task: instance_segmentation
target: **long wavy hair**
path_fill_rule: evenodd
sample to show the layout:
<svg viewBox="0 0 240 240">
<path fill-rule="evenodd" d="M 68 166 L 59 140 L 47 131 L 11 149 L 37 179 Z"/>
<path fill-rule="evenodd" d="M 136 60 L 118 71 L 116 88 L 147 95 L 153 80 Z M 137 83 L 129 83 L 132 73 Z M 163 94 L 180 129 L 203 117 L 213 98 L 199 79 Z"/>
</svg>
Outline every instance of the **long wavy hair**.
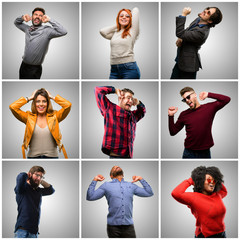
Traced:
<svg viewBox="0 0 240 240">
<path fill-rule="evenodd" d="M 46 98 L 47 102 L 47 111 L 45 112 L 49 113 L 53 113 L 54 110 L 53 109 L 49 96 L 47 92 L 44 88 L 40 88 L 42 89 L 37 90 L 35 94 L 32 102 L 31 109 L 32 113 L 37 114 L 36 105 L 36 98 L 40 95 Z"/>
<path fill-rule="evenodd" d="M 217 192 L 221 189 L 221 185 L 224 181 L 223 180 L 223 176 L 219 169 L 217 167 L 211 166 L 212 167 L 199 166 L 192 171 L 191 175 L 192 179 L 194 182 L 194 189 L 193 187 L 194 192 L 197 192 L 202 193 L 204 186 L 205 178 L 206 174 L 208 174 L 212 176 L 216 182 L 215 187 L 213 192 Z"/>
<path fill-rule="evenodd" d="M 118 13 L 116 20 L 116 22 L 118 30 L 119 31 L 121 30 L 121 26 L 119 22 L 119 17 L 122 11 L 126 11 L 129 14 L 130 18 L 129 24 L 125 27 L 123 32 L 122 34 L 122 38 L 128 37 L 126 36 L 129 35 L 131 36 L 129 32 L 131 27 L 132 27 L 132 14 L 130 9 L 121 9 Z"/>
</svg>

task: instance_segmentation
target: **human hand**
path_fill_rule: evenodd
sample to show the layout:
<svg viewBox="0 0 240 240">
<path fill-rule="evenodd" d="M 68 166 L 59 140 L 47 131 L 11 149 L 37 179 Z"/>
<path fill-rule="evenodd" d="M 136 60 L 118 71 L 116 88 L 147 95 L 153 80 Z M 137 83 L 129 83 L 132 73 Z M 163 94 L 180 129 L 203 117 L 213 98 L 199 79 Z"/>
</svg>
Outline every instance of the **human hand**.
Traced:
<svg viewBox="0 0 240 240">
<path fill-rule="evenodd" d="M 189 7 L 185 7 L 182 11 L 182 16 L 186 16 L 190 14 L 191 12 L 191 8 Z"/>
<path fill-rule="evenodd" d="M 200 92 L 199 97 L 199 99 L 203 101 L 204 100 L 208 97 L 208 92 Z"/>
<path fill-rule="evenodd" d="M 50 21 L 50 17 L 46 15 L 45 14 L 42 18 L 42 22 L 45 23 L 49 22 Z"/>
<path fill-rule="evenodd" d="M 132 183 L 135 182 L 139 181 L 143 179 L 141 176 L 132 176 L 133 181 L 132 182 Z"/>
<path fill-rule="evenodd" d="M 139 100 L 137 98 L 133 98 L 133 106 L 135 106 L 139 104 Z"/>
<path fill-rule="evenodd" d="M 182 45 L 182 41 L 184 41 L 180 38 L 178 38 L 176 42 L 176 46 L 179 47 L 183 46 Z"/>
<path fill-rule="evenodd" d="M 117 93 L 118 99 L 119 97 L 121 101 L 124 97 L 124 91 L 123 93 L 120 89 L 116 88 L 115 91 L 116 95 Z"/>
<path fill-rule="evenodd" d="M 54 97 L 53 97 L 49 91 L 45 89 L 48 94 L 49 98 L 54 100 L 56 98 Z"/>
<path fill-rule="evenodd" d="M 170 116 L 174 116 L 174 114 L 178 111 L 178 107 L 169 107 L 168 110 L 168 115 Z"/>
<path fill-rule="evenodd" d="M 95 176 L 93 180 L 96 181 L 103 181 L 105 179 L 102 175 L 98 174 L 100 175 Z"/>
<path fill-rule="evenodd" d="M 26 14 L 22 16 L 23 21 L 27 22 L 31 20 L 33 18 L 28 14 Z"/>
<path fill-rule="evenodd" d="M 28 99 L 28 101 L 34 100 L 33 99 L 34 97 L 36 92 L 39 90 L 37 89 L 35 90 L 34 90 L 32 94 Z"/>
</svg>

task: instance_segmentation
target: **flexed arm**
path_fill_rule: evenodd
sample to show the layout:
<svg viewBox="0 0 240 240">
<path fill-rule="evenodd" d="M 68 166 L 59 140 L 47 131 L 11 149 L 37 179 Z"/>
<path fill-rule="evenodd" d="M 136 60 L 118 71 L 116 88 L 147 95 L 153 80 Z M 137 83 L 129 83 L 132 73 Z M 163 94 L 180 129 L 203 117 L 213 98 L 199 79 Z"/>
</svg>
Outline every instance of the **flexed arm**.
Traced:
<svg viewBox="0 0 240 240">
<path fill-rule="evenodd" d="M 132 183 L 139 181 L 140 181 L 141 185 L 142 183 L 143 188 L 139 187 L 138 186 L 134 184 L 135 189 L 134 190 L 134 194 L 141 197 L 149 197 L 153 195 L 153 193 L 152 189 L 148 183 L 140 176 L 133 176 L 132 179 L 133 179 Z"/>
<path fill-rule="evenodd" d="M 16 183 L 16 188 L 15 186 L 14 190 L 16 194 L 20 194 L 24 192 L 26 188 L 28 177 L 29 177 L 27 173 L 23 172 L 21 173 L 17 176 Z"/>
<path fill-rule="evenodd" d="M 224 185 L 223 183 L 222 186 L 218 193 L 219 194 L 220 194 L 222 198 L 226 197 L 227 193 L 227 190 L 225 186 Z"/>
<path fill-rule="evenodd" d="M 25 22 L 23 21 L 27 22 L 31 20 L 32 19 L 30 15 L 26 14 L 24 15 L 22 15 L 22 16 L 15 19 L 14 23 L 16 27 L 20 29 L 20 30 L 24 32 L 28 29 L 30 28 L 30 26 L 22 22 Z"/>
<path fill-rule="evenodd" d="M 46 15 L 43 16 L 43 21 L 44 23 L 49 22 L 52 26 L 53 27 L 50 32 L 49 35 L 49 39 L 63 36 L 67 34 L 67 30 L 59 23 L 56 21 L 52 19 L 50 19 L 50 17 Z"/>
<path fill-rule="evenodd" d="M 184 124 L 181 119 L 181 113 L 176 123 L 174 123 L 174 114 L 178 111 L 178 107 L 170 107 L 168 108 L 169 124 L 169 131 L 171 136 L 173 136 L 177 134 L 184 126 Z"/>
<path fill-rule="evenodd" d="M 139 32 L 139 10 L 136 6 L 134 9 L 133 7 L 132 14 L 132 24 L 131 31 L 131 35 L 136 41 L 137 36 L 138 38 Z"/>
<path fill-rule="evenodd" d="M 113 26 L 103 28 L 100 30 L 100 34 L 103 35 L 101 36 L 109 40 L 113 39 L 112 38 L 112 37 L 117 29 L 117 25 L 113 25 Z"/>
<path fill-rule="evenodd" d="M 87 195 L 86 199 L 90 201 L 98 200 L 99 199 L 103 197 L 105 193 L 104 184 L 100 186 L 96 191 L 95 188 L 98 181 L 103 181 L 105 179 L 102 175 L 98 174 L 100 175 L 95 176 L 89 187 L 87 191 Z"/>
</svg>

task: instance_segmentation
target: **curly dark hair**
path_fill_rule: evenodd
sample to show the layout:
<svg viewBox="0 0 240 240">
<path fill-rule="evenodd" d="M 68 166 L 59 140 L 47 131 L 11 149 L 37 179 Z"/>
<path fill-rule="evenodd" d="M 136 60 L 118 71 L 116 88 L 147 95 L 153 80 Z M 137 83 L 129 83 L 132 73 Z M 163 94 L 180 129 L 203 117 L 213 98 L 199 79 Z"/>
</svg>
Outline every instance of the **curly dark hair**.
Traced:
<svg viewBox="0 0 240 240">
<path fill-rule="evenodd" d="M 211 166 L 212 167 L 199 166 L 192 171 L 191 176 L 191 177 L 194 182 L 194 189 L 193 187 L 194 192 L 197 192 L 202 193 L 204 186 L 205 178 L 206 174 L 208 174 L 212 176 L 216 182 L 214 192 L 218 192 L 221 188 L 221 184 L 225 181 L 223 181 L 223 176 L 219 169 L 217 167 Z"/>
</svg>

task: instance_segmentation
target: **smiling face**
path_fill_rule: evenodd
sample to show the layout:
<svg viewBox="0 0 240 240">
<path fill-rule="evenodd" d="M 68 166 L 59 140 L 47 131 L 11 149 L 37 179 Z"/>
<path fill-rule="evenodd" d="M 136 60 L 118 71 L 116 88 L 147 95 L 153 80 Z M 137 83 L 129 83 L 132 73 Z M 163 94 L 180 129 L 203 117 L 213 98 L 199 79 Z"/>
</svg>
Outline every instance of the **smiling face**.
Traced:
<svg viewBox="0 0 240 240">
<path fill-rule="evenodd" d="M 126 11 L 122 11 L 119 16 L 119 20 L 118 18 L 119 23 L 121 26 L 121 28 L 125 28 L 130 22 L 130 16 Z"/>
<path fill-rule="evenodd" d="M 119 106 L 125 110 L 128 111 L 130 111 L 133 104 L 133 94 L 132 94 L 128 92 L 124 92 L 124 96 L 119 102 Z"/>
<path fill-rule="evenodd" d="M 182 96 L 183 99 L 181 100 L 184 102 L 189 106 L 191 110 L 195 109 L 200 106 L 199 102 L 198 102 L 196 93 L 192 91 L 188 92 L 185 92 Z"/>
<path fill-rule="evenodd" d="M 48 105 L 47 100 L 44 96 L 40 95 L 39 94 L 35 100 L 35 104 L 37 112 L 37 114 L 42 115 L 46 114 Z"/>
<path fill-rule="evenodd" d="M 212 14 L 213 14 L 217 11 L 216 10 L 215 8 L 209 8 L 209 7 L 205 9 L 204 8 L 203 12 L 198 14 L 198 15 L 202 20 L 206 22 L 210 23 L 213 22 L 209 20 Z"/>
<path fill-rule="evenodd" d="M 208 174 L 205 175 L 204 187 L 202 193 L 206 195 L 211 195 L 213 192 L 215 188 L 216 182 L 212 176 Z"/>
<path fill-rule="evenodd" d="M 42 19 L 44 15 L 43 12 L 39 11 L 35 11 L 32 16 L 32 23 L 34 26 L 38 26 L 42 24 Z"/>
</svg>

